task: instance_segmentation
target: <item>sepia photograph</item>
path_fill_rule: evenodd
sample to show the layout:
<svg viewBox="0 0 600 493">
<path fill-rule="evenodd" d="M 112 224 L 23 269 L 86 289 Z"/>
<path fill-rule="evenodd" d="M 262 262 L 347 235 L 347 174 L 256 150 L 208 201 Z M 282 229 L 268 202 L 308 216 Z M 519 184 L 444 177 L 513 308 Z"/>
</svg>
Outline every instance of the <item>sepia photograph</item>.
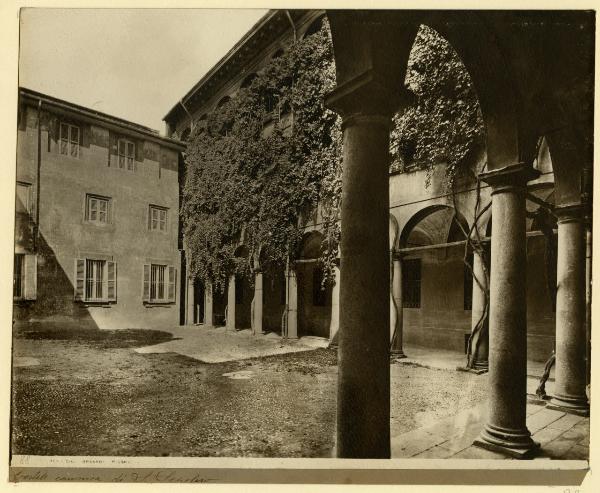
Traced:
<svg viewBox="0 0 600 493">
<path fill-rule="evenodd" d="M 505 479 L 507 471 L 532 470 L 533 484 L 580 485 L 589 469 L 590 443 L 594 125 L 596 18 L 595 10 L 423 10 L 260 8 L 18 8 L 18 84 L 13 87 L 15 150 L 8 193 L 14 193 L 14 212 L 7 210 L 5 236 L 11 236 L 12 302 L 3 306 L 11 322 L 9 481 L 354 483 L 393 484 L 409 481 L 402 469 L 469 469 L 461 477 L 476 485 L 486 481 L 485 469 L 496 469 L 497 484 L 519 484 L 526 479 Z M 252 470 L 265 471 L 263 459 L 320 459 L 289 462 L 289 476 L 252 476 Z M 352 476 L 349 460 L 362 458 L 367 476 Z M 422 484 L 445 484 L 442 474 L 413 480 Z M 550 475 L 567 471 L 567 480 Z"/>
</svg>

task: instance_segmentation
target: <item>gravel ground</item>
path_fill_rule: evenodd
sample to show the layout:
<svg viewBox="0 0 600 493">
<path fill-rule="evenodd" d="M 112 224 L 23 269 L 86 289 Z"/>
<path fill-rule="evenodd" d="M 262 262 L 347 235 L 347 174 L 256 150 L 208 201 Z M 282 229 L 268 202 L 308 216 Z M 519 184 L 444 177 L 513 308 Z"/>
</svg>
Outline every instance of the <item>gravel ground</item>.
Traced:
<svg viewBox="0 0 600 493">
<path fill-rule="evenodd" d="M 36 358 L 40 364 L 13 368 L 13 411 L 12 450 L 14 454 L 55 455 L 320 457 L 331 456 L 335 431 L 336 355 L 334 350 L 324 349 L 225 363 L 208 364 L 177 354 L 137 354 L 133 348 L 170 340 L 171 334 L 159 331 L 31 331 L 15 334 L 13 356 Z M 392 368 L 392 436 L 453 414 L 484 399 L 488 377 L 393 363 Z"/>
</svg>

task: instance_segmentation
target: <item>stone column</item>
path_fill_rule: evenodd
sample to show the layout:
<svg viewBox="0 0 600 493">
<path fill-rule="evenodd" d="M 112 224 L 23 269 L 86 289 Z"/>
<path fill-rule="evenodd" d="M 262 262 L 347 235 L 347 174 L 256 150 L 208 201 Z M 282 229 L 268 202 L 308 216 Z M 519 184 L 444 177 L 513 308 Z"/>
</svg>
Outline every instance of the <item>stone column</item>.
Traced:
<svg viewBox="0 0 600 493">
<path fill-rule="evenodd" d="M 588 385 L 591 383 L 591 311 L 592 289 L 592 242 L 591 219 L 590 217 L 586 229 L 586 381 Z"/>
<path fill-rule="evenodd" d="M 205 301 L 204 320 L 204 324 L 208 326 L 214 326 L 214 322 L 215 322 L 214 318 L 213 309 L 213 289 L 211 283 L 207 282 L 205 285 Z"/>
<path fill-rule="evenodd" d="M 194 323 L 195 315 L 195 309 L 194 286 L 194 280 L 188 277 L 186 287 L 186 324 L 190 325 Z"/>
<path fill-rule="evenodd" d="M 286 298 L 288 307 L 287 314 L 287 337 L 295 339 L 298 337 L 297 326 L 297 309 L 298 305 L 297 284 L 297 277 L 295 269 L 289 268 L 287 272 L 287 282 L 286 284 L 287 294 Z"/>
<path fill-rule="evenodd" d="M 327 104 L 343 115 L 343 162 L 341 224 L 340 294 L 338 368 L 337 433 L 336 453 L 339 458 L 390 458 L 390 377 L 389 350 L 390 318 L 389 217 L 389 136 L 392 112 L 398 108 L 398 95 L 390 91 L 371 74 L 367 73 L 362 79 L 353 80 L 339 87 L 328 97 Z"/>
<path fill-rule="evenodd" d="M 262 271 L 256 269 L 255 274 L 254 302 L 254 335 L 258 335 L 263 334 L 263 276 Z"/>
<path fill-rule="evenodd" d="M 400 254 L 395 251 L 392 256 L 393 269 L 392 282 L 392 293 L 395 312 L 395 325 L 392 339 L 391 352 L 398 358 L 405 358 L 406 356 L 403 351 L 403 306 L 402 283 L 402 260 Z"/>
<path fill-rule="evenodd" d="M 339 304 L 340 288 L 340 270 L 338 265 L 335 265 L 333 269 L 334 271 L 334 283 L 332 287 L 332 303 L 331 310 L 330 331 L 329 336 L 330 344 L 337 344 L 337 336 L 339 328 L 339 320 L 340 308 Z"/>
<path fill-rule="evenodd" d="M 227 300 L 227 313 L 226 328 L 229 330 L 236 330 L 236 278 L 235 273 L 229 277 L 228 283 Z"/>
<path fill-rule="evenodd" d="M 559 207 L 554 210 L 558 220 L 557 296 L 556 301 L 556 352 L 554 396 L 547 407 L 582 415 L 589 415 L 589 407 L 586 395 L 586 331 L 585 327 L 586 311 L 585 301 L 586 297 L 585 277 L 586 273 L 586 242 L 581 205 L 576 205 Z"/>
<path fill-rule="evenodd" d="M 471 329 L 474 330 L 484 314 L 486 305 L 486 300 L 487 280 L 484 268 L 484 260 L 478 251 L 473 251 L 473 258 L 472 304 L 471 325 Z M 485 318 L 481 331 L 472 339 L 473 368 L 477 370 L 488 370 L 488 350 L 489 344 L 488 317 Z"/>
<path fill-rule="evenodd" d="M 532 167 L 520 163 L 480 175 L 492 188 L 492 211 L 491 268 L 489 330 L 489 382 L 490 392 L 488 421 L 475 445 L 505 453 L 517 457 L 527 457 L 539 446 L 532 439 L 526 425 L 526 367 L 527 363 L 526 254 L 525 193 L 527 181 L 539 175 Z"/>
</svg>

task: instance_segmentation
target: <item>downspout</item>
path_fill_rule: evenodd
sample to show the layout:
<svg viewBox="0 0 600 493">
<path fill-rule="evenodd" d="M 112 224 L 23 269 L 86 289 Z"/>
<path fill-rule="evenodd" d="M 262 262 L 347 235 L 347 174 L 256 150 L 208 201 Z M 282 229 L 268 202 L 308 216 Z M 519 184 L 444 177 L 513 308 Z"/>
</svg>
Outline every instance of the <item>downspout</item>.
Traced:
<svg viewBox="0 0 600 493">
<path fill-rule="evenodd" d="M 292 27 L 294 38 L 294 42 L 298 41 L 297 40 L 297 30 L 292 18 L 289 12 L 289 10 L 285 10 L 286 15 Z"/>
<path fill-rule="evenodd" d="M 289 12 L 289 10 L 285 10 L 286 15 L 291 25 L 293 32 L 294 39 L 294 43 L 298 42 L 297 41 L 297 30 L 294 22 Z M 291 106 L 290 104 L 292 113 L 291 124 L 291 129 L 293 135 L 294 125 L 294 109 L 292 105 Z M 292 77 L 292 90 L 293 92 L 294 85 L 293 74 Z"/>
<path fill-rule="evenodd" d="M 39 238 L 39 233 L 40 229 L 39 225 L 40 209 L 40 193 L 41 187 L 40 185 L 41 173 L 41 114 L 42 101 L 40 98 L 38 102 L 37 117 L 37 165 L 36 182 L 37 180 L 36 201 L 35 228 L 34 241 L 34 252 L 38 252 Z"/>
<path fill-rule="evenodd" d="M 179 103 L 184 110 L 186 112 L 190 119 L 190 130 L 193 131 L 194 127 L 194 122 L 193 118 L 191 114 L 186 107 L 183 102 L 183 100 L 182 98 L 179 102 Z"/>
</svg>

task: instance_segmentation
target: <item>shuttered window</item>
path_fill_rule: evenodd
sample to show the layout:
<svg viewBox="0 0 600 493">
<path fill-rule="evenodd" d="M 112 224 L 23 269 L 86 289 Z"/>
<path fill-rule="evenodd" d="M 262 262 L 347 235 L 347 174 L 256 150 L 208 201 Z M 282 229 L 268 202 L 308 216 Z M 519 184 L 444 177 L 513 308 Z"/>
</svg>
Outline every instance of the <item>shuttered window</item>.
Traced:
<svg viewBox="0 0 600 493">
<path fill-rule="evenodd" d="M 421 308 L 421 259 L 404 259 L 402 269 L 402 286 L 403 308 Z"/>
<path fill-rule="evenodd" d="M 143 268 L 142 295 L 143 301 L 149 303 L 170 303 L 175 301 L 176 269 L 172 266 L 160 264 L 144 264 Z"/>
<path fill-rule="evenodd" d="M 60 125 L 59 150 L 60 154 L 75 157 L 79 157 L 80 135 L 80 130 L 77 126 L 61 122 Z"/>
<path fill-rule="evenodd" d="M 35 300 L 37 296 L 37 256 L 34 254 L 15 254 L 14 260 L 13 283 L 13 296 L 15 300 Z"/>
<path fill-rule="evenodd" d="M 131 141 L 124 139 L 118 139 L 118 165 L 120 169 L 126 169 L 130 171 L 135 171 L 135 144 Z"/>
<path fill-rule="evenodd" d="M 75 299 L 90 302 L 115 302 L 117 294 L 117 267 L 115 262 L 99 259 L 77 259 L 75 262 Z"/>
</svg>

